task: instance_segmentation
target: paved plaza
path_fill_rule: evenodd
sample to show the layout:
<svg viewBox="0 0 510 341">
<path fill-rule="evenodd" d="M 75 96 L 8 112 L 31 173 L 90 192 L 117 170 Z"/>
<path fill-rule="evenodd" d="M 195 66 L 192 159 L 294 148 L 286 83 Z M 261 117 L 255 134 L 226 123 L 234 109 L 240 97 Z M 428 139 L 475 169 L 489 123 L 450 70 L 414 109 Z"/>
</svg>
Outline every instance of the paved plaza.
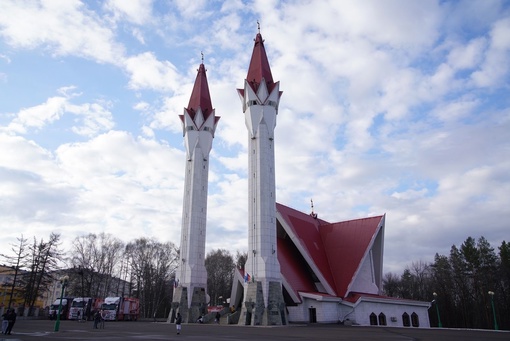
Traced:
<svg viewBox="0 0 510 341">
<path fill-rule="evenodd" d="M 104 329 L 93 329 L 93 322 L 80 323 L 73 321 L 62 321 L 59 332 L 54 332 L 55 321 L 43 320 L 18 320 L 14 326 L 12 335 L 0 335 L 0 340 L 145 340 L 204 340 L 208 341 L 225 340 L 289 340 L 338 340 L 363 341 L 367 340 L 390 341 L 402 341 L 429 340 L 433 341 L 454 340 L 472 341 L 489 340 L 510 340 L 510 332 L 506 331 L 443 329 L 434 328 L 430 329 L 379 327 L 367 327 L 332 325 L 326 324 L 294 325 L 274 327 L 259 327 L 207 324 L 183 324 L 181 335 L 176 335 L 175 325 L 162 322 L 107 322 Z"/>
</svg>

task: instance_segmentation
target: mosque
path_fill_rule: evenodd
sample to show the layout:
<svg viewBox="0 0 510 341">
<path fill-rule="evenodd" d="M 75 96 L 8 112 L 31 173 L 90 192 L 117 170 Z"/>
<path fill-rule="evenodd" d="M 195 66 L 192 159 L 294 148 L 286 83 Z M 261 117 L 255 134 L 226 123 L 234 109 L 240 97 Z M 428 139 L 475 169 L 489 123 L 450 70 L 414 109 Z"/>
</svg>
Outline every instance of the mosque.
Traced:
<svg viewBox="0 0 510 341">
<path fill-rule="evenodd" d="M 428 314 L 431 303 L 399 299 L 383 296 L 382 291 L 385 215 L 338 222 L 328 222 L 319 218 L 315 212 L 304 213 L 276 202 L 274 138 L 278 108 L 282 94 L 279 81 L 274 82 L 261 33 L 258 29 L 244 87 L 238 90 L 248 134 L 248 257 L 244 270 L 236 269 L 230 302 L 237 310 L 228 321 L 241 325 L 264 326 L 294 323 L 332 323 L 429 328 L 430 324 Z M 209 92 L 205 67 L 202 60 L 188 105 L 181 116 L 186 153 L 186 165 L 181 236 L 181 250 L 171 311 L 167 321 L 173 322 L 177 313 L 183 315 L 183 322 L 195 322 L 198 317 L 206 313 L 207 274 L 205 268 L 205 240 L 206 228 L 209 154 L 219 118 L 215 114 Z"/>
</svg>

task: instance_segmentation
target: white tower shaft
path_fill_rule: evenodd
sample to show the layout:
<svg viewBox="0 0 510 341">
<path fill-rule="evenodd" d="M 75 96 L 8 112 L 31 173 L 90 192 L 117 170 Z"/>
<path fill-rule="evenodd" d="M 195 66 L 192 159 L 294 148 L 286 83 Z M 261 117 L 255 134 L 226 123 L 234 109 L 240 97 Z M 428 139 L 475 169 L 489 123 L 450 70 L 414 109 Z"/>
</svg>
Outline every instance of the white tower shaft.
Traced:
<svg viewBox="0 0 510 341">
<path fill-rule="evenodd" d="M 243 106 L 243 111 L 245 115 L 245 123 L 248 130 L 248 154 L 249 211 L 248 226 L 249 230 L 248 255 L 245 270 L 244 300 L 239 324 L 262 325 L 280 325 L 286 323 L 286 317 L 285 304 L 282 291 L 282 282 L 277 250 L 276 220 L 274 131 L 280 96 L 279 83 L 273 81 L 262 38 L 259 32 L 256 37 L 250 65 L 243 89 L 238 90 Z"/>
<path fill-rule="evenodd" d="M 199 316 L 205 314 L 207 310 L 206 294 L 207 280 L 207 272 L 205 266 L 205 249 L 206 233 L 209 157 L 216 127 L 219 117 L 215 117 L 215 111 L 212 107 L 208 86 L 205 67 L 202 62 L 199 68 L 190 100 L 188 106 L 180 117 L 182 124 L 186 156 L 185 177 L 182 218 L 179 267 L 176 271 L 175 285 L 171 311 L 167 322 L 173 322 L 177 313 L 182 315 L 183 322 L 195 321 Z"/>
<path fill-rule="evenodd" d="M 281 281 L 281 273 L 276 251 L 276 213 L 274 147 L 274 130 L 276 123 L 276 110 L 275 106 L 263 104 L 270 99 L 269 95 L 261 101 L 251 89 L 247 87 L 246 99 L 250 104 L 245 112 L 245 122 L 249 131 L 249 194 L 249 248 L 247 262 L 245 268 L 247 272 L 254 280 L 262 282 L 263 291 L 267 294 L 270 281 Z M 267 295 L 264 295 L 264 302 L 267 307 Z M 278 94 L 278 87 L 274 88 L 274 93 Z"/>
</svg>

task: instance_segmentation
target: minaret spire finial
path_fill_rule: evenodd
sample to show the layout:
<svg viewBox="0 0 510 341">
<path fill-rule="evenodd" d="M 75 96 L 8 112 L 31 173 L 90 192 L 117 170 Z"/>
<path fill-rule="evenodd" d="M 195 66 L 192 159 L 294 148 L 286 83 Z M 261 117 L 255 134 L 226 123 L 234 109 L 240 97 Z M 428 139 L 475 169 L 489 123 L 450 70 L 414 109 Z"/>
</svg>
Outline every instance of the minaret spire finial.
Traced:
<svg viewBox="0 0 510 341">
<path fill-rule="evenodd" d="M 260 35 L 260 23 L 257 19 L 258 32 Z"/>
<path fill-rule="evenodd" d="M 201 57 L 202 65 L 204 62 L 204 55 L 202 51 L 201 52 Z"/>
<path fill-rule="evenodd" d="M 317 219 L 317 215 L 318 216 L 315 212 L 314 214 L 314 210 L 313 199 L 309 200 L 311 201 L 311 211 L 310 216 L 311 216 L 315 219 Z"/>
</svg>

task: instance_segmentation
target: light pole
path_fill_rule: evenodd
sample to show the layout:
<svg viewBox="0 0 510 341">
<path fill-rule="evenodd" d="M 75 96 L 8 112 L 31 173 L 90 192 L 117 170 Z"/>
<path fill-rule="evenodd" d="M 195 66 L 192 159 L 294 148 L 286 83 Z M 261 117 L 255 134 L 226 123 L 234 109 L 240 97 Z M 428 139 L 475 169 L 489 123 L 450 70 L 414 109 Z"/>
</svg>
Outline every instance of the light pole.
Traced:
<svg viewBox="0 0 510 341">
<path fill-rule="evenodd" d="M 434 300 L 433 302 L 435 302 L 436 309 L 438 320 L 438 327 L 441 328 L 442 328 L 442 324 L 441 322 L 439 310 L 438 306 L 437 297 L 437 293 L 435 292 L 433 292 Z"/>
<path fill-rule="evenodd" d="M 59 331 L 60 322 L 62 309 L 62 302 L 66 285 L 68 284 L 69 277 L 68 276 L 64 276 L 60 278 L 61 287 L 61 291 L 60 300 L 57 318 L 54 328 L 54 331 L 57 332 Z"/>
<path fill-rule="evenodd" d="M 492 291 L 488 291 L 488 293 L 491 297 L 491 303 L 493 312 L 494 322 L 494 329 L 497 330 L 499 329 L 498 326 L 497 322 L 495 309 L 494 302 L 494 292 Z"/>
</svg>

